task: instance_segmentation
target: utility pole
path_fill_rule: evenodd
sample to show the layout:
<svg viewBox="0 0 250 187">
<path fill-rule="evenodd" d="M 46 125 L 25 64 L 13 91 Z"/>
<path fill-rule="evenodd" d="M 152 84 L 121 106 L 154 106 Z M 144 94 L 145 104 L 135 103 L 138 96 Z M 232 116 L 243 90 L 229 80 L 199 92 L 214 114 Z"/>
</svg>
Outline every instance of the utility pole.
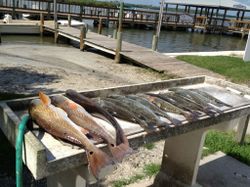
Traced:
<svg viewBox="0 0 250 187">
<path fill-rule="evenodd" d="M 156 35 L 153 36 L 152 48 L 155 52 L 157 50 L 159 35 L 160 37 L 160 32 L 162 23 L 163 13 L 163 9 L 165 4 L 165 0 L 161 0 L 160 5 L 159 17 L 157 26 Z"/>
</svg>

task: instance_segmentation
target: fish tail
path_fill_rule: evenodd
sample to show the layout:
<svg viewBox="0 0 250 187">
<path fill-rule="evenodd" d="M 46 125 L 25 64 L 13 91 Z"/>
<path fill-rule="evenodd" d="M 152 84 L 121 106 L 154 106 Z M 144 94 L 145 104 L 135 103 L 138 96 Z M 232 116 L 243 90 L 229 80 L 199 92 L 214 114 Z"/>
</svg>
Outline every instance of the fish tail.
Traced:
<svg viewBox="0 0 250 187">
<path fill-rule="evenodd" d="M 39 97 L 43 104 L 48 105 L 52 102 L 51 101 L 49 97 L 45 94 L 43 92 L 39 92 Z"/>
<path fill-rule="evenodd" d="M 123 159 L 125 157 L 133 153 L 133 149 L 129 146 L 128 142 L 124 142 L 126 143 L 122 143 L 116 146 L 110 146 L 110 150 L 114 158 L 117 162 L 121 162 Z"/>
<path fill-rule="evenodd" d="M 189 121 L 196 121 L 198 118 L 198 114 L 194 113 L 190 113 L 186 112 L 183 114 L 185 118 Z"/>
<path fill-rule="evenodd" d="M 96 179 L 100 179 L 104 177 L 109 172 L 115 168 L 113 166 L 114 162 L 106 153 L 99 149 L 95 149 L 97 150 L 88 152 L 87 153 L 89 164 L 89 168 L 91 172 Z"/>
<path fill-rule="evenodd" d="M 169 120 L 175 125 L 181 125 L 182 123 L 182 121 L 175 118 L 170 117 Z"/>
</svg>

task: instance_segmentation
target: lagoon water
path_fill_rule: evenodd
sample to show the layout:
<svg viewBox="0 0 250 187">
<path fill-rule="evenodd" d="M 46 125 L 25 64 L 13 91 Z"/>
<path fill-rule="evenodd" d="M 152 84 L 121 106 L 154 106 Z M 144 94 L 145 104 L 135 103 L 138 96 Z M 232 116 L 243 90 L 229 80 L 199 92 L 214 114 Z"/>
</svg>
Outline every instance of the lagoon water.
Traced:
<svg viewBox="0 0 250 187">
<path fill-rule="evenodd" d="M 158 51 L 166 53 L 181 52 L 190 52 L 213 51 L 241 50 L 244 50 L 246 43 L 246 38 L 242 39 L 238 36 L 234 36 L 211 34 L 202 34 L 194 32 L 194 33 L 186 31 L 169 31 L 163 30 L 161 33 L 158 47 Z M 149 48 L 151 48 L 152 37 L 155 31 L 151 30 L 130 29 L 123 29 L 123 40 L 143 46 Z M 8 35 L 10 36 L 3 35 L 2 40 L 3 44 L 12 43 L 26 43 L 33 44 L 31 43 L 42 44 L 46 44 L 53 45 L 53 37 L 46 37 L 42 38 L 39 36 L 33 36 L 21 35 L 17 36 L 13 35 Z M 103 28 L 103 35 L 113 35 L 113 28 Z M 98 28 L 89 27 L 92 31 L 96 32 Z"/>
</svg>

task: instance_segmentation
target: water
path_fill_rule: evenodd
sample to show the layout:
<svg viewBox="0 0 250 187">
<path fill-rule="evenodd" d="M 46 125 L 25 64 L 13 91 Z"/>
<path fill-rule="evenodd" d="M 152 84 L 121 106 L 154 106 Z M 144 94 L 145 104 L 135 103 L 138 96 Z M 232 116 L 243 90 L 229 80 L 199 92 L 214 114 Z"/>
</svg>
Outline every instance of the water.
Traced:
<svg viewBox="0 0 250 187">
<path fill-rule="evenodd" d="M 183 31 L 169 31 L 163 30 L 161 33 L 158 47 L 158 51 L 166 53 L 179 52 L 190 52 L 213 51 L 241 50 L 244 50 L 246 43 L 246 39 L 241 39 L 241 37 L 231 36 L 226 35 L 206 34 L 195 33 Z M 132 43 L 149 48 L 151 48 L 152 39 L 154 32 L 153 30 L 127 29 L 123 29 L 123 40 Z M 24 43 L 30 44 L 53 45 L 57 45 L 59 44 L 54 44 L 54 40 L 53 37 L 42 37 L 35 35 L 2 35 L 2 44 L 8 44 L 19 43 L 26 44 Z M 113 35 L 113 28 L 103 28 L 103 35 Z M 91 31 L 97 32 L 97 28 L 90 27 Z M 61 45 L 66 45 L 62 43 Z"/>
<path fill-rule="evenodd" d="M 246 43 L 246 39 L 242 39 L 238 36 L 225 35 L 209 34 L 203 34 L 195 32 L 181 31 L 170 31 L 163 30 L 161 33 L 158 46 L 158 51 L 166 53 L 179 52 L 191 52 L 212 51 L 216 51 L 239 50 L 244 50 Z M 123 40 L 132 43 L 146 47 L 151 49 L 152 39 L 154 32 L 153 30 L 126 29 L 125 29 L 123 31 Z M 103 35 L 113 35 L 113 28 L 103 28 Z M 96 32 L 97 28 L 90 28 Z"/>
</svg>

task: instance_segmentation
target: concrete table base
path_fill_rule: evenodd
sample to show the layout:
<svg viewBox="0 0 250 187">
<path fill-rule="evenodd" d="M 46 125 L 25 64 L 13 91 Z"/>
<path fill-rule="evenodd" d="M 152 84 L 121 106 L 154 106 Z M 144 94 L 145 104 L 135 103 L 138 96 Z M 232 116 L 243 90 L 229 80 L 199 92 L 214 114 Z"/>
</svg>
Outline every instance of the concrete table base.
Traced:
<svg viewBox="0 0 250 187">
<path fill-rule="evenodd" d="M 243 116 L 243 117 L 232 120 L 228 122 L 219 123 L 211 128 L 206 128 L 194 131 L 177 136 L 168 138 L 165 140 L 165 144 L 164 151 L 162 159 L 161 169 L 156 177 L 154 182 L 154 186 L 158 187 L 163 186 L 168 187 L 172 186 L 177 187 L 195 187 L 200 185 L 196 183 L 196 180 L 198 172 L 199 164 L 202 153 L 205 138 L 207 131 L 211 129 L 215 129 L 223 131 L 231 130 L 236 127 L 238 127 L 238 136 L 240 140 L 244 139 L 245 133 L 244 129 L 247 127 L 249 118 L 247 116 Z"/>
<path fill-rule="evenodd" d="M 77 187 L 86 187 L 87 185 L 97 181 L 95 179 L 93 176 L 89 175 L 88 166 L 86 165 L 84 165 L 73 169 L 66 170 L 66 171 L 55 174 L 48 177 L 47 178 L 47 187 L 70 187 L 68 186 Z"/>
</svg>

